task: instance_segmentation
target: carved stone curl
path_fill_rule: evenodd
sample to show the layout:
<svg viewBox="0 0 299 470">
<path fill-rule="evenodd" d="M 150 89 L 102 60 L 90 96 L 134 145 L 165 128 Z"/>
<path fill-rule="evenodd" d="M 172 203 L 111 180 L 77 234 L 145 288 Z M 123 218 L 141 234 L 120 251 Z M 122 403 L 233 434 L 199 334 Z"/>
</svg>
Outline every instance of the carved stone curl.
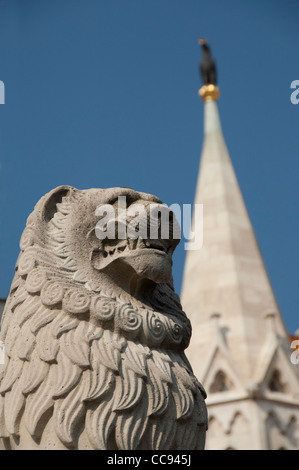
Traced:
<svg viewBox="0 0 299 470">
<path fill-rule="evenodd" d="M 154 196 L 124 188 L 79 190 L 65 185 L 55 189 L 41 199 L 28 219 L 20 243 L 21 252 L 3 316 L 0 339 L 4 342 L 6 356 L 4 365 L 0 365 L 0 449 L 90 449 L 131 450 L 204 449 L 207 420 L 204 390 L 193 374 L 184 352 L 189 343 L 191 332 L 190 324 L 174 291 L 171 278 L 172 253 L 179 241 L 174 238 L 152 240 L 148 237 L 101 239 L 96 236 L 97 208 L 110 203 L 118 216 L 118 196 L 126 197 L 127 208 L 134 209 L 134 204 L 141 205 L 149 217 L 151 204 L 162 205 L 161 201 Z M 121 216 L 123 227 L 132 224 L 132 210 L 129 216 Z M 114 220 L 111 216 L 106 225 L 110 227 Z"/>
</svg>

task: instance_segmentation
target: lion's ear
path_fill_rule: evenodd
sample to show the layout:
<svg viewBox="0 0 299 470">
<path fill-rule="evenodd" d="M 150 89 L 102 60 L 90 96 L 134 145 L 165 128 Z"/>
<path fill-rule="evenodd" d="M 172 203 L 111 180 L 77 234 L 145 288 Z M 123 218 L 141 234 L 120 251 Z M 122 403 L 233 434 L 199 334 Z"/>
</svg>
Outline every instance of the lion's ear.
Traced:
<svg viewBox="0 0 299 470">
<path fill-rule="evenodd" d="M 57 210 L 56 205 L 61 202 L 63 197 L 70 196 L 76 189 L 70 186 L 64 185 L 58 187 L 54 189 L 45 196 L 41 210 L 41 217 L 43 221 L 48 222 L 53 218 Z"/>
</svg>

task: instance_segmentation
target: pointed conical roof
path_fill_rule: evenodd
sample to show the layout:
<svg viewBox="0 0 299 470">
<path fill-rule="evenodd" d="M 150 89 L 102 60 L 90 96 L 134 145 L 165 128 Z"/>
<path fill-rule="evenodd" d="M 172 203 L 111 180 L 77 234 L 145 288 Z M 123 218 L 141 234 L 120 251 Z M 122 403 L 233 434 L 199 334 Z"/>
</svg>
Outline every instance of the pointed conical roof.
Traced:
<svg viewBox="0 0 299 470">
<path fill-rule="evenodd" d="M 233 359 L 250 382 L 253 378 L 253 373 L 265 340 L 265 332 L 266 326 L 265 315 L 270 312 L 276 312 L 276 333 L 287 341 L 287 334 L 264 264 L 263 260 L 228 151 L 222 132 L 217 103 L 219 93 L 212 90 L 212 85 L 206 85 L 199 91 L 204 101 L 204 139 L 194 204 L 203 204 L 203 244 L 202 249 L 187 251 L 183 279 L 181 298 L 183 307 L 191 321 L 193 330 L 191 342 L 187 352 L 195 373 L 200 380 L 210 351 L 210 346 L 213 341 L 213 330 L 209 316 L 214 312 L 222 314 L 220 319 Z M 199 226 L 191 229 L 198 230 Z"/>
</svg>

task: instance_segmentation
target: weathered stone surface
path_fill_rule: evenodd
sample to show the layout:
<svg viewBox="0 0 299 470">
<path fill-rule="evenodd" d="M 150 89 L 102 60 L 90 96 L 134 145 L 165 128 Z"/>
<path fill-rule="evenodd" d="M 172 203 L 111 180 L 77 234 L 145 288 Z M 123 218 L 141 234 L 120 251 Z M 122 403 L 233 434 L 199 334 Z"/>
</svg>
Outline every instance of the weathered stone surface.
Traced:
<svg viewBox="0 0 299 470">
<path fill-rule="evenodd" d="M 15 275 L 2 319 L 1 339 L 5 346 L 5 364 L 0 366 L 0 448 L 11 449 L 200 449 L 204 447 L 207 418 L 204 391 L 194 375 L 184 352 L 189 343 L 191 332 L 190 324 L 173 289 L 171 274 L 172 254 L 178 240 L 155 240 L 145 239 L 99 240 L 94 231 L 99 218 L 94 213 L 100 204 L 117 204 L 118 195 L 125 196 L 130 207 L 134 204 L 142 204 L 148 213 L 150 204 L 161 204 L 160 200 L 153 196 L 124 188 L 79 190 L 65 185 L 55 189 L 40 200 L 29 217 L 20 242 L 21 252 L 17 262 Z"/>
</svg>

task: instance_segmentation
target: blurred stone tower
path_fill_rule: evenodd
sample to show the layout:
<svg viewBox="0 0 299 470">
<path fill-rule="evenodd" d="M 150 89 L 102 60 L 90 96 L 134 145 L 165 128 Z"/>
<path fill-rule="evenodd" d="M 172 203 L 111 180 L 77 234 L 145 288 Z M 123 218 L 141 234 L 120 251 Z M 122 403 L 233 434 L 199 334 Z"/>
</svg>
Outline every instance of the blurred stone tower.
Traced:
<svg viewBox="0 0 299 470">
<path fill-rule="evenodd" d="M 203 247 L 196 251 L 187 251 L 181 297 L 183 307 L 192 322 L 193 334 L 187 354 L 196 375 L 206 389 L 209 420 L 206 449 L 299 449 L 299 380 L 298 367 L 291 359 L 293 349 L 271 286 L 222 133 L 217 104 L 220 93 L 216 81 L 216 67 L 209 48 L 202 39 L 203 57 L 200 66 L 203 85 L 199 93 L 204 102 L 204 139 L 195 198 L 195 204 L 203 204 Z"/>
</svg>

